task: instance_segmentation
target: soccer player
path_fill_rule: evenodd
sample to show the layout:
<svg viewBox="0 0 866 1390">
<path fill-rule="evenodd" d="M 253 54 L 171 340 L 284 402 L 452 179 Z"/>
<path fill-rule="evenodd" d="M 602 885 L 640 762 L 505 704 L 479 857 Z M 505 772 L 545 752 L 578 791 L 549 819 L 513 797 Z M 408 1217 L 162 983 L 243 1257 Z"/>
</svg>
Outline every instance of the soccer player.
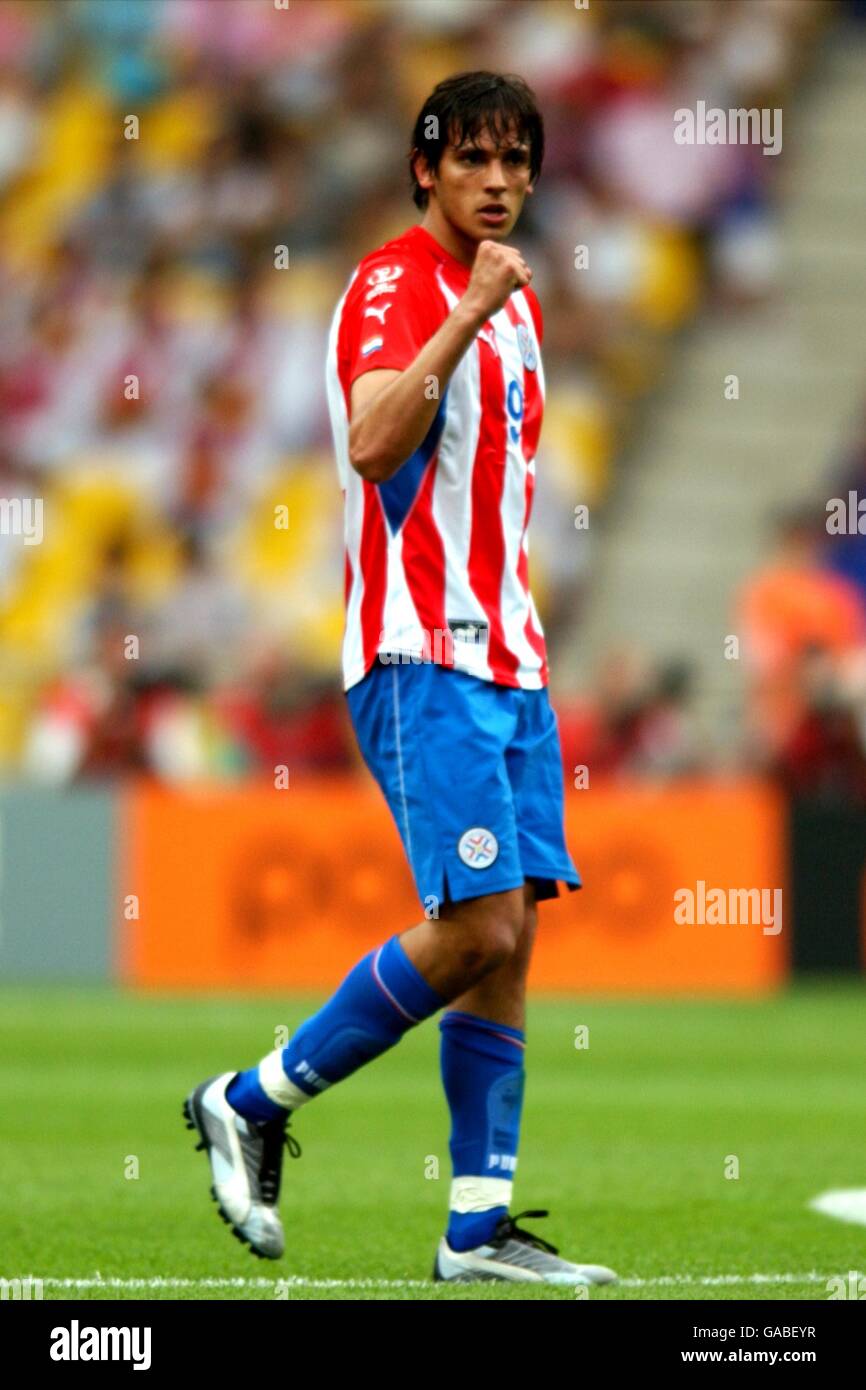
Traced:
<svg viewBox="0 0 866 1390">
<path fill-rule="evenodd" d="M 545 642 L 529 588 L 527 538 L 544 395 L 541 312 L 524 258 L 506 242 L 540 174 L 543 152 L 543 122 L 531 90 L 517 77 L 471 71 L 439 83 L 418 115 L 409 152 L 413 195 L 423 220 L 360 261 L 334 313 L 327 362 L 328 400 L 345 509 L 346 626 L 343 653 L 344 686 L 359 745 L 393 812 L 425 911 L 425 920 L 388 940 L 359 961 L 324 1008 L 303 1023 L 287 1045 L 247 1071 L 224 1073 L 196 1087 L 184 1109 L 209 1154 L 219 1212 L 254 1253 L 278 1259 L 285 1246 L 277 1205 L 284 1139 L 295 1157 L 300 1147 L 285 1131 L 287 1116 L 397 1043 L 405 1032 L 441 1010 L 441 1078 L 451 1113 L 452 1180 L 448 1224 L 435 1256 L 433 1279 L 598 1284 L 616 1278 L 606 1266 L 569 1263 L 549 1243 L 516 1223 L 547 1212 L 510 1213 L 524 1083 L 526 977 L 536 928 L 537 902 L 580 884 L 563 835 L 563 776 L 557 725 L 548 699 Z"/>
</svg>

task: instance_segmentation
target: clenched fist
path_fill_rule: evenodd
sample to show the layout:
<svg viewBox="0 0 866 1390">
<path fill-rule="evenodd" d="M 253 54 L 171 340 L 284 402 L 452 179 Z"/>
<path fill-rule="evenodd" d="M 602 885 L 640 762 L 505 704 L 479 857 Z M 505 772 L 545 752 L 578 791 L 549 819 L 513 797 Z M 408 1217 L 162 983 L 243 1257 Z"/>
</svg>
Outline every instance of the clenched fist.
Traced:
<svg viewBox="0 0 866 1390">
<path fill-rule="evenodd" d="M 519 251 L 491 240 L 484 240 L 479 243 L 468 286 L 461 303 L 483 323 L 504 306 L 513 291 L 529 284 L 532 274 Z"/>
</svg>

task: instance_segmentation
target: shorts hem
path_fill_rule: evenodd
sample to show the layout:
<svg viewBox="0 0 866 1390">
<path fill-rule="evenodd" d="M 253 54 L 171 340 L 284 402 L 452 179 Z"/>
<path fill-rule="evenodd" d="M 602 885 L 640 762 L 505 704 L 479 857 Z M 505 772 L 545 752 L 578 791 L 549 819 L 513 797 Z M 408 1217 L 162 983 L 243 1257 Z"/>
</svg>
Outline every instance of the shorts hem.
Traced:
<svg viewBox="0 0 866 1390">
<path fill-rule="evenodd" d="M 526 881 L 532 884 L 535 889 L 536 902 L 560 897 L 559 884 L 563 883 L 570 893 L 583 888 L 581 880 L 570 875 L 564 875 L 536 874 L 527 872 Z"/>
<path fill-rule="evenodd" d="M 464 886 L 460 885 L 456 888 L 449 882 L 447 871 L 443 870 L 441 878 L 445 895 L 439 899 L 441 903 L 458 903 L 478 898 L 506 892 L 522 887 L 525 881 L 525 875 L 515 880 L 513 877 L 502 881 L 492 881 L 488 880 L 478 885 L 477 889 L 468 884 Z"/>
<path fill-rule="evenodd" d="M 438 881 L 442 891 L 422 893 L 417 882 L 416 887 L 422 904 L 434 899 L 440 904 L 457 903 L 514 890 L 530 883 L 535 887 L 537 901 L 560 897 L 558 884 L 563 883 L 570 893 L 583 888 L 582 880 L 572 873 L 559 873 L 523 871 L 519 879 L 511 878 L 485 885 L 479 885 L 477 890 L 470 885 L 460 886 L 455 890 L 449 882 L 447 871 L 443 868 Z"/>
</svg>

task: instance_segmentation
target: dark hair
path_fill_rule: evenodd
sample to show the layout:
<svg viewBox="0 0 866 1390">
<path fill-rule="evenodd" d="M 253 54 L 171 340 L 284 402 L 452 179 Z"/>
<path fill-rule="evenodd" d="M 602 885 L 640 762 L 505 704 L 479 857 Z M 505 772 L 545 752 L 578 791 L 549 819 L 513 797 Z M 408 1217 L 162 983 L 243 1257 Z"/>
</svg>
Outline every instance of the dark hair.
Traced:
<svg viewBox="0 0 866 1390">
<path fill-rule="evenodd" d="M 409 160 L 413 202 L 420 208 L 426 208 L 429 197 L 428 190 L 421 188 L 415 175 L 414 160 L 419 154 L 424 155 L 432 172 L 438 171 L 442 155 L 448 144 L 475 140 L 485 128 L 497 139 L 504 139 L 510 126 L 514 124 L 517 137 L 528 141 L 530 148 L 530 177 L 533 183 L 540 175 L 544 150 L 543 120 L 534 94 L 521 77 L 511 74 L 504 75 L 482 70 L 460 73 L 446 79 L 438 84 L 423 105 L 414 125 Z M 435 118 L 435 136 L 427 135 L 431 116 Z"/>
</svg>

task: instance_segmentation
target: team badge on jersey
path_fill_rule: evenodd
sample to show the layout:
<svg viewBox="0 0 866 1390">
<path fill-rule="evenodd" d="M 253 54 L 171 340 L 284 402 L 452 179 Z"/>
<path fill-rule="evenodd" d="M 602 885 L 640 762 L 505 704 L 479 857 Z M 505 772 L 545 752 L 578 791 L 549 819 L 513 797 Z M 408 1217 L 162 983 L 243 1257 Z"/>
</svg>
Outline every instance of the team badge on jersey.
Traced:
<svg viewBox="0 0 866 1390">
<path fill-rule="evenodd" d="M 473 869 L 483 869 L 490 866 L 498 856 L 499 846 L 496 838 L 491 831 L 480 827 L 475 827 L 464 832 L 458 843 L 458 854 L 464 864 Z"/>
<path fill-rule="evenodd" d="M 537 366 L 537 357 L 529 331 L 524 324 L 520 323 L 517 327 L 517 340 L 523 363 L 527 370 L 535 370 Z"/>
<path fill-rule="evenodd" d="M 397 280 L 403 273 L 403 266 L 382 266 L 373 270 L 367 279 L 367 284 L 371 286 L 377 286 Z"/>
</svg>

